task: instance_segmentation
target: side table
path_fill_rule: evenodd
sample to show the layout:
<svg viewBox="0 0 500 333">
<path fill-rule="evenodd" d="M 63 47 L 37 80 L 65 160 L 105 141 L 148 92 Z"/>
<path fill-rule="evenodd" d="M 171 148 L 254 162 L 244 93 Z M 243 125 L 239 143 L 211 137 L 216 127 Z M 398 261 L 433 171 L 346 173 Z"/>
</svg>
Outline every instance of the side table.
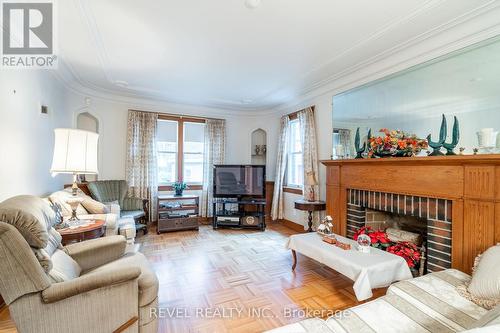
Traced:
<svg viewBox="0 0 500 333">
<path fill-rule="evenodd" d="M 67 228 L 56 230 L 61 234 L 62 238 L 62 244 L 67 245 L 69 244 L 102 237 L 105 233 L 106 227 L 104 220 L 96 220 L 95 222 L 88 225 L 82 226 L 75 228 Z"/>
<path fill-rule="evenodd" d="M 312 215 L 314 211 L 321 211 L 326 210 L 326 202 L 322 201 L 309 201 L 302 199 L 295 201 L 295 209 L 301 210 L 304 211 L 308 211 L 309 215 L 308 216 L 308 232 L 312 232 L 313 231 L 312 226 L 312 222 L 313 218 Z"/>
</svg>

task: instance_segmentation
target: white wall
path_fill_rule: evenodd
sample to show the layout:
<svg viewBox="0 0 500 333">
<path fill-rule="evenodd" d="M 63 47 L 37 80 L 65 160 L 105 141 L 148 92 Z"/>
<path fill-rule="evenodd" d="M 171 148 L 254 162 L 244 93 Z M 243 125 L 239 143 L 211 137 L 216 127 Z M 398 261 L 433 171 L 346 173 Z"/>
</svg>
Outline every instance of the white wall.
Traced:
<svg viewBox="0 0 500 333">
<path fill-rule="evenodd" d="M 99 122 L 100 142 L 99 179 L 125 179 L 127 114 L 129 109 L 133 109 L 166 113 L 218 118 L 226 119 L 227 142 L 226 149 L 226 164 L 251 164 L 251 132 L 259 127 L 267 132 L 268 146 L 267 179 L 273 181 L 274 175 L 277 137 L 279 129 L 279 116 L 275 115 L 264 116 L 252 115 L 244 115 L 238 116 L 238 111 L 210 109 L 201 107 L 179 106 L 158 103 L 152 104 L 145 100 L 136 100 L 132 101 L 125 99 L 120 100 L 97 97 L 92 97 L 88 106 L 86 102 L 86 96 L 72 92 L 69 96 L 69 110 L 73 115 L 73 121 L 76 125 L 77 114 L 84 112 L 88 112 L 97 118 Z"/>
<path fill-rule="evenodd" d="M 65 109 L 65 90 L 48 70 L 2 70 L 0 76 L 0 201 L 15 195 L 25 194 L 43 195 L 62 188 L 63 184 L 71 180 L 68 176 L 60 175 L 53 178 L 49 171 L 51 167 L 54 135 L 53 128 L 71 126 L 71 114 Z M 49 112 L 46 116 L 40 112 L 41 105 L 48 105 Z"/>
</svg>

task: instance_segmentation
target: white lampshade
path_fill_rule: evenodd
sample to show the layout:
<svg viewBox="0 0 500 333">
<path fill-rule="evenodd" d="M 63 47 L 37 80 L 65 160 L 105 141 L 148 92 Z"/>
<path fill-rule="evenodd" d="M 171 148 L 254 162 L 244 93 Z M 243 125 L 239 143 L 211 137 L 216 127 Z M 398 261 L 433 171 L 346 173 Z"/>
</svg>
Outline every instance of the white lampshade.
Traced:
<svg viewBox="0 0 500 333">
<path fill-rule="evenodd" d="M 98 174 L 97 160 L 98 152 L 98 134 L 92 132 L 74 129 L 55 129 L 55 139 L 53 160 L 51 169 L 51 173 L 56 174 L 60 173 L 83 174 Z"/>
</svg>

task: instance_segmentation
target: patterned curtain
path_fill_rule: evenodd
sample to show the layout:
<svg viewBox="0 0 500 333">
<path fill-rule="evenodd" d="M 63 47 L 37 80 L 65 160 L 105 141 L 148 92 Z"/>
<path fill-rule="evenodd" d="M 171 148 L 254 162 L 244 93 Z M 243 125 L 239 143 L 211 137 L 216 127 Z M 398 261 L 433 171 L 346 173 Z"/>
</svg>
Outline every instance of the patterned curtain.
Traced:
<svg viewBox="0 0 500 333">
<path fill-rule="evenodd" d="M 289 116 L 288 115 L 281 117 L 281 124 L 279 140 L 278 145 L 278 153 L 277 158 L 275 180 L 271 214 L 272 220 L 278 220 L 284 218 L 284 197 L 283 188 L 286 170 L 288 150 Z"/>
<path fill-rule="evenodd" d="M 340 144 L 344 147 L 345 157 L 352 157 L 353 155 L 353 146 L 351 142 L 351 131 L 348 129 L 338 129 L 339 136 L 339 140 Z"/>
<path fill-rule="evenodd" d="M 304 197 L 307 198 L 311 189 L 314 191 L 314 200 L 319 200 L 319 186 L 318 158 L 316 134 L 316 128 L 313 109 L 310 107 L 300 111 L 297 114 L 299 121 L 302 140 L 304 177 L 303 192 Z M 319 214 L 315 214 L 313 223 L 316 227 L 319 222 Z M 312 184 L 307 184 L 306 179 L 310 179 Z"/>
<path fill-rule="evenodd" d="M 157 155 L 156 138 L 158 113 L 142 112 L 129 110 L 128 117 L 127 142 L 126 179 L 129 185 L 129 196 L 138 198 L 149 199 L 150 207 L 150 220 L 156 220 L 157 201 L 158 191 L 157 164 Z"/>
<path fill-rule="evenodd" d="M 213 212 L 212 202 L 213 198 L 213 166 L 219 164 L 223 164 L 225 160 L 226 127 L 225 120 L 206 119 L 204 149 L 203 187 L 200 205 L 200 209 L 202 217 L 213 217 Z"/>
</svg>

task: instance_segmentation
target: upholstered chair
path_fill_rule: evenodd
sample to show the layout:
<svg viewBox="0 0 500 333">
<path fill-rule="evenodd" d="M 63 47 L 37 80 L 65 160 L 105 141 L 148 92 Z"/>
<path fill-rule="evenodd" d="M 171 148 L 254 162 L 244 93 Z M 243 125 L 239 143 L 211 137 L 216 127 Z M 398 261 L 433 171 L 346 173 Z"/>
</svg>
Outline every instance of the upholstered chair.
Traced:
<svg viewBox="0 0 500 333">
<path fill-rule="evenodd" d="M 143 230 L 144 233 L 147 233 L 147 229 L 146 225 L 149 219 L 149 200 L 141 198 L 127 197 L 129 187 L 127 182 L 124 180 L 104 180 L 102 181 L 89 182 L 88 186 L 93 198 L 103 203 L 108 203 L 117 202 L 120 207 L 121 217 L 132 217 L 136 222 L 136 226 L 137 230 Z"/>
<path fill-rule="evenodd" d="M 8 306 L 12 318 L 19 332 L 27 333 L 60 332 L 157 332 L 158 323 L 155 317 L 158 301 L 158 280 L 145 257 L 139 253 L 125 253 L 126 242 L 123 236 L 117 235 L 73 244 L 62 247 L 60 234 L 52 227 L 55 222 L 55 214 L 48 204 L 40 198 L 32 196 L 17 196 L 0 203 L 0 293 Z"/>
</svg>

